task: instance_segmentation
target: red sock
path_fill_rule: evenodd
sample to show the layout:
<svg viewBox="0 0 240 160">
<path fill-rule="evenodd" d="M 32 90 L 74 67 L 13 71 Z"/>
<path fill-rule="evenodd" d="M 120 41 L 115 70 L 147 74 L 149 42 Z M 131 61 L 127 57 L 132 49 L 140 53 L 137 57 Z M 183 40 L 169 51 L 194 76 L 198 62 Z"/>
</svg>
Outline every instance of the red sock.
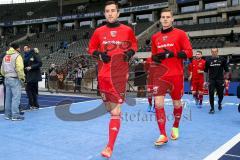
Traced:
<svg viewBox="0 0 240 160">
<path fill-rule="evenodd" d="M 228 96 L 229 94 L 227 88 L 225 91 L 225 95 Z"/>
<path fill-rule="evenodd" d="M 167 136 L 166 134 L 165 127 L 166 121 L 166 117 L 164 108 L 155 108 L 157 121 L 160 132 L 160 134 Z"/>
<path fill-rule="evenodd" d="M 198 98 L 198 93 L 196 93 L 193 95 L 194 99 L 197 99 L 198 101 L 199 96 Z"/>
<path fill-rule="evenodd" d="M 181 118 L 183 108 L 182 110 L 182 106 L 181 106 L 178 108 L 174 107 L 174 113 L 173 111 L 175 119 L 173 126 L 173 127 L 178 128 L 179 127 L 179 123 Z"/>
<path fill-rule="evenodd" d="M 152 106 L 152 97 L 148 97 L 148 101 L 150 106 Z"/>
<path fill-rule="evenodd" d="M 109 124 L 109 138 L 108 147 L 110 147 L 113 151 L 115 141 L 117 137 L 120 127 L 121 122 L 120 118 L 111 118 Z"/>
<path fill-rule="evenodd" d="M 200 103 L 202 103 L 203 99 L 203 95 L 201 94 L 200 93 L 199 98 Z"/>
</svg>

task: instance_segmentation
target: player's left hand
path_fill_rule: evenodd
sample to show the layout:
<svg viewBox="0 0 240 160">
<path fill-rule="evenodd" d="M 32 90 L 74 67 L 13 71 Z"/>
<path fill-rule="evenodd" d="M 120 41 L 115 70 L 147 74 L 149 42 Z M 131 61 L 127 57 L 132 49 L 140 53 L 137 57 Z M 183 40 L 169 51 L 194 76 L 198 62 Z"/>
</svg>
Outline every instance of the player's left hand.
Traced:
<svg viewBox="0 0 240 160">
<path fill-rule="evenodd" d="M 186 59 L 187 58 L 187 54 L 183 51 L 179 51 L 181 52 L 178 52 L 177 57 L 179 58 Z"/>
<path fill-rule="evenodd" d="M 124 55 L 123 59 L 125 62 L 129 62 L 134 55 L 135 53 L 135 51 L 131 49 L 129 50 L 125 52 L 124 51 Z"/>
<path fill-rule="evenodd" d="M 200 73 L 205 73 L 201 70 L 197 70 L 197 73 L 202 74 Z"/>
</svg>

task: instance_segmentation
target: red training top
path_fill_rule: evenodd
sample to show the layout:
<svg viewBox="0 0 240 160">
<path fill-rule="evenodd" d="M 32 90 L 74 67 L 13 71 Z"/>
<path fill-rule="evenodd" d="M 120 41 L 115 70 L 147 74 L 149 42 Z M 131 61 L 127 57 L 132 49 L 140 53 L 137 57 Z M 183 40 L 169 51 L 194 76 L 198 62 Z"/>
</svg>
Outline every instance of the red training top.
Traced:
<svg viewBox="0 0 240 160">
<path fill-rule="evenodd" d="M 111 56 L 111 60 L 108 64 L 101 62 L 103 61 L 98 61 L 98 76 L 101 77 L 123 76 L 128 73 L 128 63 L 123 61 L 123 56 L 124 52 L 129 50 L 131 49 L 135 51 L 136 53 L 137 49 L 137 41 L 133 31 L 131 28 L 125 25 L 121 24 L 118 25 L 113 27 L 106 25 L 105 25 L 96 29 L 91 38 L 89 44 L 89 54 L 91 54 L 92 55 L 94 51 L 107 52 L 108 55 Z"/>
<path fill-rule="evenodd" d="M 193 60 L 191 64 L 189 64 L 189 71 L 192 72 L 192 81 L 201 81 L 199 80 L 203 81 L 204 79 L 204 74 L 202 73 L 198 73 L 198 70 L 204 71 L 205 65 L 205 60 L 201 59 L 199 60 L 195 59 L 197 60 Z"/>
<path fill-rule="evenodd" d="M 163 76 L 175 76 L 182 75 L 184 74 L 183 69 L 183 59 L 181 58 L 177 58 L 177 53 L 181 51 L 185 52 L 187 54 L 187 58 L 191 58 L 192 56 L 192 49 L 191 44 L 185 32 L 182 30 L 173 27 L 166 30 L 163 30 L 157 33 L 152 36 L 152 55 L 155 55 L 159 53 L 164 52 L 164 48 L 174 53 L 174 57 L 165 59 L 160 63 L 163 64 L 159 66 L 160 70 L 162 68 L 163 70 L 167 69 Z"/>
</svg>

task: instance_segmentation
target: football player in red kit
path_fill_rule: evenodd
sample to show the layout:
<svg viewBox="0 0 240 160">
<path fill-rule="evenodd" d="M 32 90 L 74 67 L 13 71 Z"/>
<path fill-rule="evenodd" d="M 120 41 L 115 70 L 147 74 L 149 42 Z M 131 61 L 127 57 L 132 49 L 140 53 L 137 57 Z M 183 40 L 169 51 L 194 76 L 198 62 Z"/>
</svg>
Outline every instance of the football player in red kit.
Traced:
<svg viewBox="0 0 240 160">
<path fill-rule="evenodd" d="M 121 120 L 121 111 L 120 107 L 124 100 L 126 85 L 128 78 L 128 63 L 133 56 L 137 50 L 137 41 L 133 31 L 131 28 L 118 22 L 119 12 L 118 4 L 113 1 L 108 1 L 105 5 L 104 13 L 107 21 L 107 24 L 103 26 L 96 29 L 91 38 L 89 44 L 89 53 L 98 60 L 98 81 L 100 93 L 105 105 L 107 109 L 111 114 L 111 118 L 109 124 L 109 138 L 108 143 L 104 150 L 100 153 L 107 158 L 111 157 L 114 146 L 115 141 L 117 137 L 120 128 Z"/>
<path fill-rule="evenodd" d="M 183 60 L 188 58 L 192 58 L 192 49 L 191 44 L 185 32 L 172 26 L 174 20 L 172 11 L 167 8 L 161 11 L 160 21 L 162 25 L 162 29 L 158 32 L 152 36 L 152 56 L 153 64 L 150 68 L 150 76 L 152 80 L 153 86 L 153 93 L 155 97 L 155 105 L 156 117 L 160 132 L 160 137 L 156 140 L 155 145 L 158 146 L 168 143 L 168 138 L 165 130 L 166 118 L 164 107 L 164 100 L 166 93 L 169 93 L 173 101 L 174 110 L 173 112 L 175 120 L 171 132 L 171 139 L 176 141 L 179 137 L 179 123 L 183 110 L 182 106 L 181 98 L 183 94 L 184 78 L 183 64 Z"/>
<path fill-rule="evenodd" d="M 196 53 L 196 57 L 189 66 L 190 71 L 189 80 L 191 80 L 192 88 L 192 94 L 195 100 L 197 106 L 198 104 L 201 107 L 203 99 L 204 89 L 204 75 L 205 61 L 206 60 L 202 59 L 202 53 L 201 51 L 197 51 Z"/>
<path fill-rule="evenodd" d="M 147 81 L 147 91 L 148 95 L 147 95 L 149 107 L 148 105 L 148 112 L 155 112 L 155 109 L 153 103 L 152 105 L 153 90 L 153 86 L 151 82 L 151 79 L 148 77 L 150 76 L 148 76 Z M 152 62 L 151 56 L 150 58 L 147 58 L 145 62 L 145 71 L 148 73 L 146 74 L 149 75 L 149 73 Z"/>
</svg>

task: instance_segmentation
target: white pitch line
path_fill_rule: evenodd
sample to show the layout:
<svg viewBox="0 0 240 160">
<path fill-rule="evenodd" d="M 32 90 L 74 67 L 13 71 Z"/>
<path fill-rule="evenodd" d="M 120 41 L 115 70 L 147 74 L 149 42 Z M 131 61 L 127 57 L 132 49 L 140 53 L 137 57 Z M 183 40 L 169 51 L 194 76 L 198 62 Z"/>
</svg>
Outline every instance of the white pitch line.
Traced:
<svg viewBox="0 0 240 160">
<path fill-rule="evenodd" d="M 224 144 L 220 147 L 205 158 L 203 159 L 206 160 L 214 160 L 212 159 L 216 160 L 220 158 L 221 157 L 235 145 L 239 142 L 240 142 L 240 133 L 239 133 L 231 139 L 226 143 Z"/>
<path fill-rule="evenodd" d="M 236 155 L 228 154 L 223 154 L 227 156 L 240 158 L 240 156 Z"/>
</svg>

